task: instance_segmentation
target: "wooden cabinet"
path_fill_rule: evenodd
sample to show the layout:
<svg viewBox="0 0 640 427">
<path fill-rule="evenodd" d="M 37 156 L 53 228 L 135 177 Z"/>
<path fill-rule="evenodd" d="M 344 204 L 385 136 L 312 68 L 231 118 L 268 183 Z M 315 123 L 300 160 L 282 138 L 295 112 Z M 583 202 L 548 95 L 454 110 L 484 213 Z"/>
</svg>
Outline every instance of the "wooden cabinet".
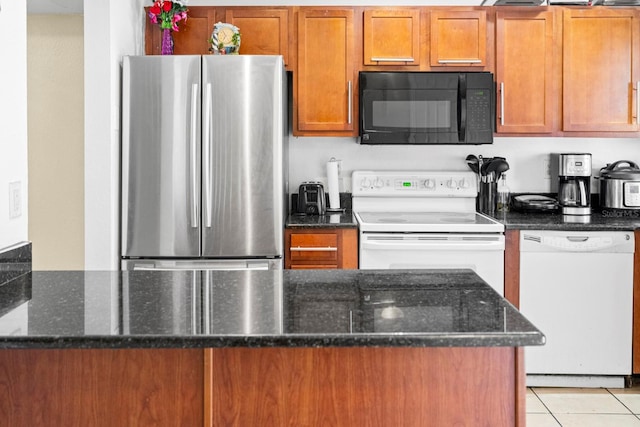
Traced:
<svg viewBox="0 0 640 427">
<path fill-rule="evenodd" d="M 357 136 L 357 117 L 356 81 L 354 49 L 354 9 L 325 9 L 301 8 L 298 13 L 297 50 L 297 70 L 294 74 L 294 135 Z"/>
<path fill-rule="evenodd" d="M 290 269 L 358 269 L 357 229 L 349 229 L 317 228 L 319 229 L 306 229 L 302 230 L 290 229 L 285 229 L 285 268 Z"/>
<path fill-rule="evenodd" d="M 631 132 L 638 131 L 638 104 L 640 77 L 640 62 L 639 15 L 635 9 L 595 8 L 591 9 L 566 9 L 563 13 L 563 131 L 590 131 Z"/>
<path fill-rule="evenodd" d="M 369 9 L 364 11 L 363 37 L 364 55 L 364 65 L 383 65 L 395 66 L 402 65 L 420 65 L 420 9 Z"/>
<path fill-rule="evenodd" d="M 550 11 L 524 12 L 516 11 L 503 12 L 497 11 L 496 16 L 496 65 L 497 103 L 497 133 L 551 133 L 554 129 L 554 119 L 559 111 L 558 100 L 560 72 L 556 65 L 557 57 L 554 40 L 555 29 L 554 22 L 554 13 Z"/>
<path fill-rule="evenodd" d="M 288 40 L 289 18 L 289 10 L 285 8 L 279 8 L 267 9 L 251 7 L 245 7 L 243 8 L 227 8 L 225 12 L 225 22 L 233 24 L 240 29 L 241 35 L 241 41 L 240 54 L 257 55 L 282 55 L 286 66 L 290 66 L 289 57 Z"/>
<path fill-rule="evenodd" d="M 460 11 L 449 9 L 440 9 L 431 11 L 430 50 L 430 67 L 459 67 L 464 66 L 485 67 L 487 63 L 487 14 L 485 10 L 478 10 Z"/>
</svg>

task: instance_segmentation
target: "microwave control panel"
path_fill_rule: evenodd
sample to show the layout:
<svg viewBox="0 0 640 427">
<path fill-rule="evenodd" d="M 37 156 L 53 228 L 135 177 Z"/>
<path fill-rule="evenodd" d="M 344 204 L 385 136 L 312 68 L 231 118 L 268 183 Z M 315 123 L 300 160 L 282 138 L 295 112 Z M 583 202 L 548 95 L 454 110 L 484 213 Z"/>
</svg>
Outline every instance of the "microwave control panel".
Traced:
<svg viewBox="0 0 640 427">
<path fill-rule="evenodd" d="M 491 109 L 491 93 L 489 90 L 477 89 L 469 89 L 467 92 L 467 115 L 468 127 L 478 130 L 483 129 L 491 129 L 490 116 L 485 113 Z"/>
</svg>

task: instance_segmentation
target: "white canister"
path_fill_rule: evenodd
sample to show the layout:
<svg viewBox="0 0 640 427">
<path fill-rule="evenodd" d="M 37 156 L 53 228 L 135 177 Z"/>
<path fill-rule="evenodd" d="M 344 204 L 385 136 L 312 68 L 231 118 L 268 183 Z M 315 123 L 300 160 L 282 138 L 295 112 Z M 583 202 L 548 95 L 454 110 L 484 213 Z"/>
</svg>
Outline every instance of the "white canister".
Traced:
<svg viewBox="0 0 640 427">
<path fill-rule="evenodd" d="M 331 211 L 333 210 L 335 211 L 340 210 L 340 183 L 341 165 L 342 161 L 332 158 L 327 162 L 327 189 L 329 197 L 329 206 L 327 210 Z"/>
</svg>

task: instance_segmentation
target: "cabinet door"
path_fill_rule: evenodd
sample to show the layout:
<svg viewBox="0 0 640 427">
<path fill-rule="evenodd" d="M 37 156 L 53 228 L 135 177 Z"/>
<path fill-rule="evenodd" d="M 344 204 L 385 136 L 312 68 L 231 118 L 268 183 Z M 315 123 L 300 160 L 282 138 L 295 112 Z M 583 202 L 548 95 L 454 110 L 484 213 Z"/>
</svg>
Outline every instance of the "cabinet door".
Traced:
<svg viewBox="0 0 640 427">
<path fill-rule="evenodd" d="M 298 19 L 298 60 L 297 71 L 294 75 L 295 92 L 294 107 L 297 114 L 296 122 L 298 134 L 303 134 L 309 130 L 309 134 L 355 136 L 355 91 L 353 19 L 355 13 L 350 9 L 331 9 L 327 10 L 309 9 L 300 9 Z"/>
<path fill-rule="evenodd" d="M 364 65 L 420 65 L 420 11 L 416 9 L 376 9 L 364 11 L 364 28 L 363 32 L 364 52 Z"/>
<path fill-rule="evenodd" d="M 486 12 L 482 10 L 464 11 L 436 10 L 431 12 L 430 59 L 430 66 L 475 66 L 482 67 L 486 66 L 486 45 L 487 33 Z"/>
<path fill-rule="evenodd" d="M 564 11 L 563 42 L 563 131 L 638 131 L 638 95 L 640 55 L 638 12 L 632 9 L 619 9 L 596 8 L 592 9 L 568 9 Z"/>
<path fill-rule="evenodd" d="M 281 9 L 237 8 L 239 9 L 226 9 L 225 17 L 227 22 L 239 28 L 241 33 L 241 42 L 240 53 L 250 55 L 282 55 L 284 59 L 285 65 L 289 66 L 288 51 L 288 9 Z"/>
<path fill-rule="evenodd" d="M 209 54 L 209 49 L 210 45 L 208 40 L 211 36 L 215 22 L 215 12 L 213 8 L 209 7 L 194 7 L 189 7 L 188 20 L 179 23 L 179 31 L 172 33 L 174 44 L 174 55 L 198 55 Z M 152 24 L 148 21 L 148 17 L 145 16 L 145 53 L 148 55 L 158 55 L 161 53 L 162 38 L 162 31 L 158 25 Z M 147 13 L 149 8 L 144 8 Z"/>
<path fill-rule="evenodd" d="M 497 133 L 547 133 L 553 131 L 553 115 L 556 105 L 554 91 L 556 80 L 554 64 L 554 12 L 496 12 L 496 80 L 498 91 L 498 114 Z"/>
</svg>

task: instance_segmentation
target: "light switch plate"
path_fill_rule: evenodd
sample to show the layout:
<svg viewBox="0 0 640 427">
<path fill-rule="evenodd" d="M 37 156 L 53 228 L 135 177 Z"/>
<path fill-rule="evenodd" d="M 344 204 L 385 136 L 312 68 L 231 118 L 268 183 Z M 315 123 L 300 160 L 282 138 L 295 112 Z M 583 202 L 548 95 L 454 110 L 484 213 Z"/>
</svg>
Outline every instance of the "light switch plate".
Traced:
<svg viewBox="0 0 640 427">
<path fill-rule="evenodd" d="M 22 204 L 21 182 L 17 181 L 15 182 L 9 182 L 9 217 L 13 219 L 22 216 L 22 209 L 21 211 Z"/>
</svg>

